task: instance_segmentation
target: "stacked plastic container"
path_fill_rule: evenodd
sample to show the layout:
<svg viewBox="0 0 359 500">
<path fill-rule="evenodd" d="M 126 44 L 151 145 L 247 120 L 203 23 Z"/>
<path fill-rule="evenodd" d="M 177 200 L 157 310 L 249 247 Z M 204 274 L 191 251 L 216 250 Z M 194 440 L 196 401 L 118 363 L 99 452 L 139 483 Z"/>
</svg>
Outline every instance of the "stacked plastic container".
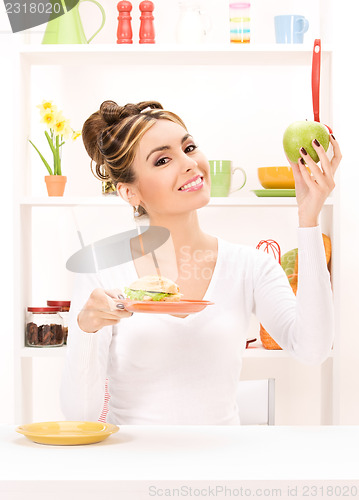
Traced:
<svg viewBox="0 0 359 500">
<path fill-rule="evenodd" d="M 251 4 L 247 2 L 235 2 L 229 4 L 230 10 L 230 43 L 250 43 L 250 10 Z"/>
</svg>

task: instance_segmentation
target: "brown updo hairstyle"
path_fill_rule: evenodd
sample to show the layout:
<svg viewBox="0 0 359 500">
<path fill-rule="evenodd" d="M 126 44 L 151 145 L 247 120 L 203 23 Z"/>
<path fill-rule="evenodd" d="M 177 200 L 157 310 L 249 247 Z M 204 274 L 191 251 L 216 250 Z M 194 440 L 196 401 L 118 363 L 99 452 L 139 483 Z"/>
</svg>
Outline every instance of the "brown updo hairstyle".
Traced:
<svg viewBox="0 0 359 500">
<path fill-rule="evenodd" d="M 160 103 L 155 101 L 146 101 L 135 104 L 127 104 L 121 107 L 115 101 L 107 100 L 102 103 L 99 110 L 94 113 L 85 121 L 82 131 L 82 137 L 87 153 L 96 164 L 94 173 L 91 160 L 91 169 L 96 178 L 103 180 L 111 180 L 115 187 L 118 182 L 131 184 L 137 180 L 133 167 L 133 163 L 138 147 L 139 142 L 146 131 L 155 124 L 157 120 L 166 119 L 178 124 L 187 129 L 182 120 L 175 114 L 169 111 L 165 111 Z M 138 211 L 141 215 L 148 215 L 144 207 L 139 206 Z"/>
</svg>

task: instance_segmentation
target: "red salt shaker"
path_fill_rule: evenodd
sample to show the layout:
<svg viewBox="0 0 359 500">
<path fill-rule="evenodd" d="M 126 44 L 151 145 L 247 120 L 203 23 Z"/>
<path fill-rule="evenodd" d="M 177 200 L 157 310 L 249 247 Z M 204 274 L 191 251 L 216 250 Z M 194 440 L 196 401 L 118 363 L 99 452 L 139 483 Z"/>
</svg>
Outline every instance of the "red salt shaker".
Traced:
<svg viewBox="0 0 359 500">
<path fill-rule="evenodd" d="M 118 19 L 117 40 L 117 44 L 125 43 L 129 44 L 133 44 L 132 37 L 131 17 L 130 13 L 132 9 L 132 4 L 127 0 L 122 0 L 117 4 L 117 8 L 119 13 Z"/>
<path fill-rule="evenodd" d="M 141 12 L 140 20 L 141 20 L 139 35 L 139 44 L 150 43 L 155 43 L 155 33 L 153 21 L 154 19 L 152 13 L 154 9 L 154 5 L 152 1 L 148 0 L 145 0 L 140 3 L 139 7 Z"/>
</svg>

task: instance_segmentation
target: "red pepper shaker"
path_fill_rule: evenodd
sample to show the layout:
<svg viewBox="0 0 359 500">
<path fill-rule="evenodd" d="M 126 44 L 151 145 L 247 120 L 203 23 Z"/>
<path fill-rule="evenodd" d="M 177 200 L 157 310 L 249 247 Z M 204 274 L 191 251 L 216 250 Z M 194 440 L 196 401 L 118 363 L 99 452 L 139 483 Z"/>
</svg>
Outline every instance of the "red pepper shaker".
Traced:
<svg viewBox="0 0 359 500">
<path fill-rule="evenodd" d="M 122 0 L 117 4 L 117 8 L 119 13 L 118 19 L 117 40 L 118 44 L 124 43 L 131 44 L 133 43 L 132 38 L 131 16 L 130 13 L 132 9 L 132 4 L 127 0 Z"/>
<path fill-rule="evenodd" d="M 148 0 L 145 0 L 140 3 L 139 7 L 141 12 L 140 20 L 141 20 L 139 35 L 139 44 L 148 43 L 155 43 L 155 33 L 153 21 L 154 19 L 152 13 L 154 9 L 154 5 L 152 1 Z"/>
</svg>

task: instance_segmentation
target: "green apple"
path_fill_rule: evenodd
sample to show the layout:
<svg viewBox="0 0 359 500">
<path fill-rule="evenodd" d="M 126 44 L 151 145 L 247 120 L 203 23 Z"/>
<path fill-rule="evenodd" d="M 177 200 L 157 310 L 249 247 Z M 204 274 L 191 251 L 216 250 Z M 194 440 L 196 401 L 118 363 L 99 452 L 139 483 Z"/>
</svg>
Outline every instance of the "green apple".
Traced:
<svg viewBox="0 0 359 500">
<path fill-rule="evenodd" d="M 285 131 L 283 137 L 283 144 L 284 150 L 289 160 L 290 160 L 296 164 L 301 156 L 299 150 L 302 146 L 316 163 L 320 160 L 315 150 L 312 145 L 312 141 L 315 139 L 322 145 L 325 151 L 327 151 L 329 144 L 329 133 L 327 128 L 321 123 L 313 121 L 296 121 L 289 125 Z"/>
</svg>

